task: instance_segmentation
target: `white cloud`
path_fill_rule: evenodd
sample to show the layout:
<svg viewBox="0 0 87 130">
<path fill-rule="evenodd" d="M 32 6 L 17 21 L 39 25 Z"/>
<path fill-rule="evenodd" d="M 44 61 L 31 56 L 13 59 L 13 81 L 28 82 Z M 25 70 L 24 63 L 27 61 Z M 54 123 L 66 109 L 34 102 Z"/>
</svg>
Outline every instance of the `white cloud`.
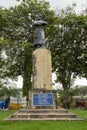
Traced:
<svg viewBox="0 0 87 130">
<path fill-rule="evenodd" d="M 17 5 L 20 3 L 15 0 L 0 0 L 0 6 L 2 7 L 6 7 L 7 8 L 12 6 Z"/>
<path fill-rule="evenodd" d="M 78 5 L 76 6 L 86 5 L 87 7 L 87 0 L 45 0 L 49 2 L 50 2 L 51 6 L 51 7 L 55 9 L 55 7 L 63 8 L 67 6 L 72 5 L 72 3 L 76 3 Z"/>
<path fill-rule="evenodd" d="M 23 80 L 22 76 L 19 76 L 18 79 L 17 86 L 18 88 L 22 88 L 23 84 Z"/>
<path fill-rule="evenodd" d="M 79 79 L 81 78 L 76 78 L 75 83 L 73 84 L 77 85 L 81 86 L 79 85 L 83 86 L 87 86 L 87 79 L 85 78 L 83 78 Z"/>
</svg>

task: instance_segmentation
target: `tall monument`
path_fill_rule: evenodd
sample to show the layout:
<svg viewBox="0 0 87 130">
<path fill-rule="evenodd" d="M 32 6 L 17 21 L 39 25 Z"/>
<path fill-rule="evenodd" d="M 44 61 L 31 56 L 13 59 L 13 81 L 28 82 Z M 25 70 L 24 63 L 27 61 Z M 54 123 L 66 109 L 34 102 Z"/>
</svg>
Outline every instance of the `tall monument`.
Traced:
<svg viewBox="0 0 87 130">
<path fill-rule="evenodd" d="M 45 43 L 46 40 L 45 39 L 44 27 L 46 26 L 47 22 L 43 21 L 42 18 L 41 14 L 40 13 L 37 17 L 37 18 L 34 23 L 35 30 L 34 37 L 34 43 L 33 60 L 33 78 L 32 89 L 30 93 L 31 102 L 32 102 L 30 106 L 32 107 L 30 108 L 35 108 L 39 107 L 37 108 L 43 107 L 47 108 L 51 107 L 49 108 L 54 108 L 55 106 L 55 92 L 52 88 L 52 70 L 51 57 L 51 53 L 47 48 L 46 50 Z"/>
<path fill-rule="evenodd" d="M 34 23 L 35 29 L 36 27 L 34 38 L 34 43 L 33 60 L 33 83 L 32 88 L 29 92 L 29 107 L 24 108 L 13 114 L 4 120 L 7 121 L 19 121 L 42 120 L 54 120 L 52 121 L 59 120 L 66 120 L 71 121 L 82 120 L 82 119 L 77 117 L 76 115 L 71 113 L 66 110 L 61 108 L 55 109 L 56 107 L 55 101 L 56 99 L 56 91 L 52 89 L 52 79 L 51 56 L 51 52 L 47 49 L 45 47 L 45 40 L 44 27 L 47 23 L 46 22 L 42 20 L 42 16 L 40 15 L 39 14 L 35 22 Z"/>
</svg>

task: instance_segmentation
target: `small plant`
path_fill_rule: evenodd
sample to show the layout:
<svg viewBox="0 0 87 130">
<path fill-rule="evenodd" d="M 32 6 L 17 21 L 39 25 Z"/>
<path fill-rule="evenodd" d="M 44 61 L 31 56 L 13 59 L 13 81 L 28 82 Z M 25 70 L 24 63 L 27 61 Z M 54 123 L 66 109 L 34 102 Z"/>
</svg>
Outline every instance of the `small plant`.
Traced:
<svg viewBox="0 0 87 130">
<path fill-rule="evenodd" d="M 64 90 L 66 91 L 62 90 L 58 90 L 59 95 L 59 99 L 62 106 L 63 107 L 67 109 L 71 108 L 73 104 L 73 97 L 76 93 L 76 90 L 75 89 L 72 89 L 68 90 Z"/>
</svg>

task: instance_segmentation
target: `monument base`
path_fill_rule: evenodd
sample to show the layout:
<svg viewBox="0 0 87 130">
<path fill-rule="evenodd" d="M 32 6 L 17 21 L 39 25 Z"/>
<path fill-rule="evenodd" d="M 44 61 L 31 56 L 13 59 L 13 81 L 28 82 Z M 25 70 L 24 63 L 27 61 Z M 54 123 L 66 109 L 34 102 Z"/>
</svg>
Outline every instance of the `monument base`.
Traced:
<svg viewBox="0 0 87 130">
<path fill-rule="evenodd" d="M 56 109 L 57 107 L 56 101 L 57 97 L 57 94 L 55 90 L 51 90 L 41 89 L 31 89 L 29 92 L 29 109 Z"/>
<path fill-rule="evenodd" d="M 83 121 L 83 119 L 70 112 L 65 109 L 61 108 L 55 109 L 30 109 L 27 107 L 28 108 L 23 108 L 19 110 L 15 113 L 6 118 L 5 117 L 5 121 L 42 121 L 40 120 L 44 121 L 42 120 L 47 121 Z"/>
</svg>

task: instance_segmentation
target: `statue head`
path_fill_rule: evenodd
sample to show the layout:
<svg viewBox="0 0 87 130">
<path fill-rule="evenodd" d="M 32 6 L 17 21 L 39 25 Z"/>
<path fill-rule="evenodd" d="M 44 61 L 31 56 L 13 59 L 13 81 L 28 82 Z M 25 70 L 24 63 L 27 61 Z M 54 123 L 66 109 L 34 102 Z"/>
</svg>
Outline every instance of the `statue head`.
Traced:
<svg viewBox="0 0 87 130">
<path fill-rule="evenodd" d="M 40 14 L 37 15 L 37 20 L 42 20 L 42 15 Z"/>
</svg>

